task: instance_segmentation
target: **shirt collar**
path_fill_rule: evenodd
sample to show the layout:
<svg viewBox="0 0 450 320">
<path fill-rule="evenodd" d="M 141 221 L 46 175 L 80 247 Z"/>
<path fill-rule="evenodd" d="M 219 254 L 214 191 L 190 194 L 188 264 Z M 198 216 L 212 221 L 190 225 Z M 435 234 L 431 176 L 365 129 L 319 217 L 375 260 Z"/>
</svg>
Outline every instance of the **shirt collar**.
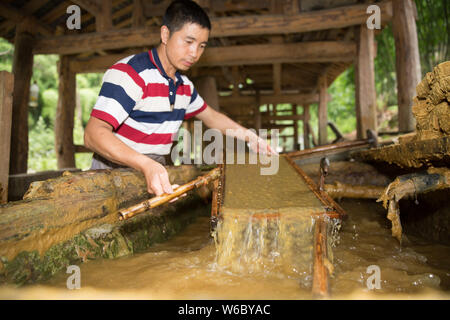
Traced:
<svg viewBox="0 0 450 320">
<path fill-rule="evenodd" d="M 159 71 L 163 77 L 164 77 L 168 80 L 172 79 L 167 75 L 167 74 L 164 69 L 158 55 L 156 47 L 154 48 L 152 48 L 149 52 L 149 56 L 151 61 Z M 177 71 L 176 70 L 175 75 L 177 79 L 177 83 L 183 83 L 183 81 L 179 72 Z"/>
</svg>

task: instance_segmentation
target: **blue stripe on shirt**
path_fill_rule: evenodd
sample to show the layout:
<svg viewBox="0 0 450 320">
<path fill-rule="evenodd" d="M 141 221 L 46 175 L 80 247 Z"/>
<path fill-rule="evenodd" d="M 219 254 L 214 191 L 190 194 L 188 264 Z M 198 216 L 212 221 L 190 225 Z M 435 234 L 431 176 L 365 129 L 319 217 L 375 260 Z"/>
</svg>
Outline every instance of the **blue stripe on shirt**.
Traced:
<svg viewBox="0 0 450 320">
<path fill-rule="evenodd" d="M 188 104 L 192 104 L 194 102 L 198 95 L 197 91 L 194 86 L 193 94 L 192 92 L 190 103 Z"/>
<path fill-rule="evenodd" d="M 166 121 L 177 121 L 184 120 L 186 109 L 175 109 L 170 112 L 148 112 L 137 110 L 132 111 L 130 115 L 131 118 L 137 121 L 147 123 L 162 123 Z"/>
<path fill-rule="evenodd" d="M 121 86 L 113 84 L 108 82 L 104 82 L 100 91 L 99 95 L 102 96 L 116 100 L 124 109 L 127 113 L 130 113 L 133 109 L 136 104 L 136 103 L 133 99 L 129 97 L 125 91 Z"/>
<path fill-rule="evenodd" d="M 143 71 L 147 69 L 156 69 L 156 68 L 150 60 L 148 52 L 142 52 L 144 53 L 137 54 L 126 63 L 131 66 L 138 74 Z"/>
</svg>

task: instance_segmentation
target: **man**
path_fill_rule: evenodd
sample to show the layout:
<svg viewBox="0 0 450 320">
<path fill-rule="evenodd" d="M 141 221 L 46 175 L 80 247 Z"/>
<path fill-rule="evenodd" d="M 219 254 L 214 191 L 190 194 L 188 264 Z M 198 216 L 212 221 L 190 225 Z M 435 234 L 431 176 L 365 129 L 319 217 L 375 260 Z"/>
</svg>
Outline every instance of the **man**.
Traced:
<svg viewBox="0 0 450 320">
<path fill-rule="evenodd" d="M 195 116 L 211 128 L 217 129 L 224 133 L 228 129 L 235 129 L 237 138 L 250 142 L 250 147 L 253 151 L 265 153 L 275 153 L 265 141 L 207 105 L 198 93 L 189 79 L 177 71 L 186 71 L 199 60 L 206 47 L 211 27 L 210 21 L 203 9 L 194 2 L 177 0 L 167 8 L 161 29 L 161 42 L 158 47 L 146 52 L 125 58 L 114 65 L 105 73 L 101 91 L 86 128 L 84 138 L 86 147 L 94 151 L 92 169 L 104 169 L 125 166 L 140 170 L 145 176 L 148 192 L 158 195 L 165 193 L 173 193 L 173 186 L 170 184 L 167 171 L 164 167 L 164 156 L 170 153 L 173 138 L 184 120 Z"/>
</svg>

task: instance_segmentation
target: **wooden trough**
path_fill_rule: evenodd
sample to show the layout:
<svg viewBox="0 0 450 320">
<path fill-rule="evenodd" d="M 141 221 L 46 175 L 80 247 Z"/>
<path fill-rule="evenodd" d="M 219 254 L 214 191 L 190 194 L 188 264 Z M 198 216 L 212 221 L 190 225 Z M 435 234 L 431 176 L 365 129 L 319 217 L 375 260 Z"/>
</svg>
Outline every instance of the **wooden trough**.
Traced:
<svg viewBox="0 0 450 320">
<path fill-rule="evenodd" d="M 219 181 L 223 188 L 216 193 L 221 196 L 213 197 L 213 207 L 216 202 L 218 214 L 218 221 L 215 235 L 219 265 L 234 272 L 257 272 L 269 269 L 275 272 L 282 269 L 289 273 L 293 268 L 297 270 L 295 276 L 313 274 L 312 292 L 314 297 L 325 298 L 329 296 L 328 278 L 332 270 L 331 237 L 332 228 L 338 224 L 345 214 L 344 210 L 329 197 L 325 191 L 320 190 L 314 182 L 287 156 L 279 156 L 279 169 L 274 175 L 261 175 L 259 171 L 263 166 L 260 162 L 256 165 L 248 164 L 228 164 L 223 166 L 224 179 Z"/>
</svg>

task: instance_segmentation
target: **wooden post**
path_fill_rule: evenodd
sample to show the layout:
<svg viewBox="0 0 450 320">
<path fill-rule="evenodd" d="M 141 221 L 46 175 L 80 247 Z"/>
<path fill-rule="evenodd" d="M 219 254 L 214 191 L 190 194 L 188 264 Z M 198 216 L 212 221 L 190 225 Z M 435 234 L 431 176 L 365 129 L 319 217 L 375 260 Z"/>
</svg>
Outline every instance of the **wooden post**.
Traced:
<svg viewBox="0 0 450 320">
<path fill-rule="evenodd" d="M 101 32 L 111 30 L 113 26 L 112 21 L 112 0 L 100 0 L 101 10 L 97 14 L 95 18 L 96 18 L 96 28 L 97 32 Z"/>
<path fill-rule="evenodd" d="M 254 107 L 254 128 L 257 132 L 259 135 L 259 131 L 261 128 L 261 121 L 260 102 L 260 94 L 259 90 L 256 90 L 256 94 L 255 95 L 256 99 Z"/>
<path fill-rule="evenodd" d="M 14 76 L 13 106 L 12 119 L 11 142 L 10 174 L 27 173 L 28 149 L 28 108 L 30 83 L 32 74 L 33 60 L 33 43 L 32 28 L 29 21 L 26 20 L 17 26 L 15 39 L 13 65 L 12 69 Z"/>
<path fill-rule="evenodd" d="M 298 120 L 294 120 L 294 126 L 293 124 L 294 134 L 294 138 L 293 149 L 294 151 L 299 150 L 298 135 Z M 296 104 L 292 104 L 292 112 L 293 116 L 296 116 L 297 114 L 297 106 Z"/>
<path fill-rule="evenodd" d="M 204 77 L 200 77 L 195 80 L 195 86 L 197 90 L 200 95 L 209 106 L 218 111 L 220 107 L 219 106 L 219 99 L 216 82 L 215 78 L 211 76 Z"/>
<path fill-rule="evenodd" d="M 369 129 L 376 130 L 377 126 L 376 119 L 376 95 L 375 84 L 374 61 L 375 57 L 374 34 L 374 30 L 368 29 L 366 25 L 362 25 L 356 30 L 357 34 L 357 59 L 355 65 L 355 93 L 356 105 L 357 127 L 357 139 L 366 139 L 366 131 Z"/>
<path fill-rule="evenodd" d="M 8 200 L 8 182 L 9 174 L 10 154 L 11 132 L 12 108 L 12 97 L 14 82 L 14 78 L 13 74 L 5 71 L 0 71 L 0 153 L 2 156 L 0 163 L 0 204 L 6 203 Z"/>
<path fill-rule="evenodd" d="M 319 101 L 318 110 L 319 132 L 319 145 L 323 145 L 327 144 L 327 125 L 328 121 L 327 116 L 327 79 L 326 74 L 320 76 L 318 81 Z"/>
<path fill-rule="evenodd" d="M 133 4 L 132 21 L 132 26 L 135 28 L 144 26 L 145 22 L 144 9 L 142 0 L 133 0 Z"/>
<path fill-rule="evenodd" d="M 58 169 L 69 168 L 75 167 L 75 147 L 73 141 L 74 117 L 76 98 L 76 78 L 74 73 L 70 72 L 69 67 L 70 61 L 68 56 L 60 56 L 59 67 L 59 87 L 58 102 L 55 123 L 55 149 L 57 157 Z"/>
<path fill-rule="evenodd" d="M 309 104 L 305 104 L 304 106 L 303 104 L 303 133 L 304 149 L 308 149 L 311 147 L 310 142 L 309 122 L 310 120 L 310 106 Z"/>
<path fill-rule="evenodd" d="M 400 132 L 410 132 L 415 130 L 415 121 L 412 112 L 413 97 L 416 95 L 415 88 L 421 80 L 421 70 L 416 23 L 414 16 L 414 6 L 413 1 L 407 0 L 393 0 L 393 20 L 392 24 L 396 50 L 396 68 L 398 95 L 398 120 Z"/>
</svg>

